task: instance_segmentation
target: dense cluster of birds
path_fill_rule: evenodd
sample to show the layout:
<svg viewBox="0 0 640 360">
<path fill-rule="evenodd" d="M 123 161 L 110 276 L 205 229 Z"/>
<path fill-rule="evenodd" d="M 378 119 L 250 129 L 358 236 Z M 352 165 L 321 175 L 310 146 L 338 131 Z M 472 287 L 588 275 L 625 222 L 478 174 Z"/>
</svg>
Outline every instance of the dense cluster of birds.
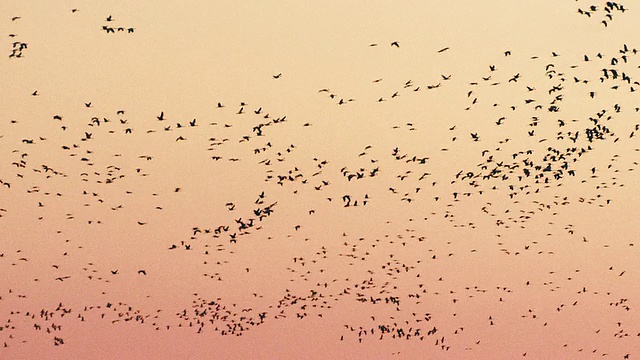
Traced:
<svg viewBox="0 0 640 360">
<path fill-rule="evenodd" d="M 464 88 L 453 111 L 460 116 L 448 123 L 444 139 L 421 154 L 402 140 L 423 127 L 420 119 L 405 121 L 388 129 L 396 143 L 388 148 L 372 143 L 335 159 L 326 154 L 313 155 L 306 151 L 306 144 L 284 134 L 312 132 L 312 124 L 251 102 L 216 99 L 211 105 L 213 121 L 172 115 L 171 109 L 158 109 L 152 114 L 130 116 L 127 109 L 104 109 L 99 99 L 77 100 L 77 108 L 51 113 L 42 129 L 24 126 L 21 118 L 1 119 L 0 136 L 0 199 L 22 199 L 20 204 L 0 200 L 0 223 L 10 221 L 23 207 L 37 215 L 35 221 L 55 227 L 55 254 L 47 261 L 31 250 L 0 244 L 0 269 L 37 275 L 32 281 L 48 286 L 94 286 L 100 289 L 93 303 L 76 304 L 55 300 L 52 306 L 25 310 L 18 305 L 29 296 L 22 289 L 4 288 L 0 294 L 0 340 L 5 348 L 32 341 L 28 331 L 45 334 L 54 347 L 69 344 L 64 330 L 78 322 L 138 323 L 160 332 L 189 327 L 196 333 L 214 332 L 222 336 L 243 336 L 255 328 L 282 319 L 328 318 L 342 303 L 356 304 L 363 311 L 336 326 L 336 341 L 425 341 L 443 353 L 460 348 L 468 352 L 484 346 L 483 333 L 509 319 L 504 307 L 519 294 L 562 293 L 572 301 L 559 301 L 551 310 L 532 307 L 514 309 L 526 326 L 548 326 L 585 303 L 605 304 L 624 320 L 601 331 L 610 338 L 640 340 L 633 300 L 602 288 L 592 289 L 581 269 L 560 269 L 539 275 L 547 281 L 524 280 L 518 289 L 498 279 L 490 286 L 464 284 L 447 276 L 447 269 L 492 246 L 451 240 L 441 245 L 425 228 L 443 226 L 461 231 L 483 230 L 498 239 L 496 251 L 515 267 L 520 258 L 529 256 L 546 263 L 556 256 L 544 239 L 509 240 L 517 229 L 532 231 L 544 225 L 547 237 L 561 233 L 587 247 L 593 242 L 570 223 L 544 221 L 561 217 L 561 209 L 608 206 L 618 200 L 612 191 L 624 187 L 623 174 L 637 170 L 636 155 L 614 151 L 624 146 L 640 151 L 635 145 L 640 126 L 638 105 L 626 99 L 640 87 L 637 48 L 623 42 L 614 53 L 589 52 L 577 59 L 555 52 L 531 57 L 508 50 L 496 53 L 495 63 L 485 65 L 476 78 L 466 80 L 444 71 L 427 80 L 371 80 L 371 98 L 333 92 L 329 84 L 316 92 L 333 106 L 388 106 L 393 101 L 459 86 Z M 209 290 L 191 294 L 191 302 L 174 312 L 114 300 L 114 284 L 157 278 L 157 270 L 146 265 L 110 266 L 113 262 L 86 261 L 82 268 L 69 267 L 67 258 L 86 256 L 85 244 L 69 228 L 102 229 L 117 216 L 123 224 L 152 235 L 154 225 L 160 226 L 174 205 L 196 190 L 187 176 L 169 186 L 154 188 L 156 175 L 168 159 L 160 149 L 168 149 L 208 168 L 208 177 L 229 176 L 234 183 L 243 181 L 242 169 L 248 169 L 262 184 L 209 202 L 217 216 L 183 219 L 174 225 L 182 235 L 145 244 L 194 265 Z M 277 251 L 286 258 L 281 281 L 288 283 L 278 297 L 256 291 L 237 302 L 211 293 L 233 280 L 243 284 L 269 265 L 240 263 L 241 255 L 255 246 L 265 251 L 284 242 L 292 246 Z M 604 26 L 628 9 L 620 3 L 610 2 L 577 10 L 590 19 L 602 15 Z M 481 299 L 493 305 L 480 311 L 481 325 L 466 325 L 463 316 Z M 569 351 L 609 355 L 595 347 L 588 349 L 569 338 L 562 346 Z M 387 220 L 374 211 L 381 204 L 390 204 L 403 220 Z M 33 107 L 56 98 L 36 90 L 25 95 Z M 394 40 L 383 45 L 369 44 L 372 51 L 402 51 L 406 46 Z M 114 18 L 108 15 L 102 31 L 132 33 L 134 28 L 113 26 Z M 627 270 L 608 264 L 605 276 L 612 281 L 624 277 Z M 21 57 L 28 44 L 16 40 L 9 57 Z M 472 163 L 450 161 L 459 148 Z M 456 51 L 447 47 L 434 51 L 434 56 L 448 56 Z M 321 216 L 328 222 L 319 231 L 313 220 Z M 383 82 L 393 82 L 394 91 L 379 90 Z M 564 188 L 579 189 L 581 196 L 565 195 Z M 130 144 L 143 142 L 150 145 L 144 151 Z M 629 348 L 613 349 L 629 359 Z M 438 162 L 450 163 L 451 172 L 438 167 Z M 340 228 L 343 219 L 357 219 L 350 224 Z M 371 233 L 368 228 L 385 229 L 385 233 Z M 284 74 L 271 75 L 276 82 Z M 633 242 L 623 246 L 633 251 Z"/>
<path fill-rule="evenodd" d="M 598 19 L 603 26 L 607 27 L 617 14 L 623 14 L 627 9 L 623 4 L 611 1 L 607 1 L 602 4 L 590 4 L 586 9 L 580 8 L 577 10 L 579 14 L 589 18 Z"/>
<path fill-rule="evenodd" d="M 112 25 L 114 21 L 114 19 L 111 14 L 105 18 L 105 25 L 102 26 L 102 29 L 106 34 L 120 32 L 133 33 L 135 29 L 136 28 L 130 27 L 116 26 Z"/>
<path fill-rule="evenodd" d="M 19 58 L 23 56 L 23 50 L 27 49 L 28 45 L 27 43 L 22 42 L 18 41 L 14 41 L 12 44 L 12 48 L 11 53 L 9 56 L 10 58 L 14 57 Z"/>
</svg>

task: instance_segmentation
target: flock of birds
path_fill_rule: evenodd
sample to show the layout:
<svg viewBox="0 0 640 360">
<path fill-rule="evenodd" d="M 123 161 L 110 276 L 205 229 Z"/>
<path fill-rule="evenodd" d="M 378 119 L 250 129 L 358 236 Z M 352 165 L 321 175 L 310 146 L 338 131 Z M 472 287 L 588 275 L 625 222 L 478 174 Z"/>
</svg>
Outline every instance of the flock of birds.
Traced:
<svg viewBox="0 0 640 360">
<path fill-rule="evenodd" d="M 26 42 L 16 40 L 17 34 L 13 33 L 12 32 L 9 36 L 9 37 L 12 41 L 11 46 L 11 51 L 9 55 L 9 58 L 19 58 L 23 57 L 23 51 L 27 49 L 28 45 Z M 19 16 L 15 16 L 11 18 L 11 22 L 14 22 L 19 20 L 22 18 Z"/>
<path fill-rule="evenodd" d="M 604 11 L 605 14 L 602 17 L 601 23 L 602 23 L 604 27 L 608 27 L 609 22 L 613 21 L 614 15 L 620 13 L 624 13 L 626 10 L 625 5 L 614 2 L 607 1 L 602 5 L 589 5 L 587 9 L 578 8 L 578 13 L 585 16 L 589 18 L 597 18 Z"/>
<path fill-rule="evenodd" d="M 135 29 L 135 28 L 131 27 L 113 26 L 111 25 L 114 20 L 112 15 L 110 15 L 105 18 L 106 25 L 103 25 L 102 28 L 107 34 L 112 33 L 120 32 L 133 33 Z"/>
<path fill-rule="evenodd" d="M 309 317 L 326 319 L 344 303 L 363 310 L 336 326 L 335 340 L 363 344 L 373 341 L 421 341 L 444 353 L 457 350 L 472 351 L 486 345 L 483 334 L 507 320 L 500 307 L 519 294 L 563 293 L 572 299 L 555 304 L 551 312 L 533 308 L 519 309 L 524 327 L 551 326 L 558 316 L 590 302 L 605 303 L 626 319 L 601 332 L 609 338 L 632 338 L 640 344 L 640 324 L 634 321 L 633 299 L 588 286 L 579 268 L 564 274 L 552 271 L 542 276 L 548 281 L 527 281 L 521 286 L 460 285 L 442 269 L 459 265 L 475 254 L 494 250 L 516 267 L 518 259 L 529 256 L 542 262 L 554 261 L 554 250 L 548 239 L 518 240 L 513 231 L 535 232 L 540 227 L 575 238 L 580 245 L 591 246 L 591 239 L 570 223 L 544 221 L 562 217 L 562 210 L 606 207 L 618 201 L 614 192 L 625 186 L 623 179 L 637 169 L 638 107 L 632 96 L 640 87 L 637 48 L 623 42 L 614 53 L 587 52 L 577 59 L 557 52 L 532 57 L 505 50 L 474 79 L 462 79 L 447 71 L 423 82 L 412 79 L 396 82 L 391 93 L 380 87 L 391 80 L 372 78 L 370 98 L 332 92 L 330 84 L 316 93 L 328 105 L 346 107 L 364 104 L 383 107 L 395 101 L 458 86 L 466 87 L 454 109 L 459 116 L 448 124 L 445 135 L 435 147 L 420 153 L 403 140 L 423 129 L 419 119 L 388 128 L 397 143 L 388 149 L 372 142 L 359 151 L 332 158 L 328 155 L 311 155 L 296 134 L 312 132 L 315 125 L 251 102 L 216 100 L 212 103 L 213 120 L 173 117 L 171 109 L 158 109 L 154 114 L 131 116 L 128 109 L 103 109 L 99 99 L 78 100 L 78 107 L 51 114 L 43 130 L 23 126 L 23 118 L 0 119 L 0 223 L 8 223 L 25 209 L 36 215 L 32 227 L 45 222 L 56 233 L 47 235 L 58 251 L 46 260 L 26 247 L 0 243 L 0 269 L 35 275 L 31 281 L 45 287 L 95 284 L 100 289 L 95 302 L 79 305 L 71 298 L 38 308 L 24 309 L 28 291 L 9 287 L 0 293 L 0 343 L 5 349 L 32 343 L 30 332 L 45 333 L 54 346 L 68 346 L 65 330 L 78 322 L 138 323 L 160 332 L 189 327 L 197 334 L 211 332 L 224 336 L 249 336 L 252 329 L 283 319 L 293 323 Z M 216 217 L 183 218 L 174 225 L 181 237 L 148 242 L 145 246 L 174 255 L 196 267 L 208 290 L 191 294 L 191 302 L 173 313 L 113 299 L 114 287 L 127 281 L 138 282 L 154 278 L 159 270 L 140 263 L 119 268 L 89 260 L 80 268 L 72 268 L 66 258 L 86 256 L 85 245 L 70 229 L 93 229 L 121 223 L 151 235 L 180 199 L 195 190 L 188 175 L 169 187 L 152 188 L 167 156 L 157 149 L 169 149 L 219 173 L 249 172 L 260 181 L 260 187 L 247 186 L 242 195 L 224 192 L 207 206 L 216 207 Z M 261 271 L 261 265 L 239 263 L 250 248 L 292 244 L 281 253 L 288 257 L 279 281 L 286 284 L 278 295 L 254 292 L 237 301 L 209 294 L 231 281 L 243 283 Z M 491 233 L 498 241 L 497 246 L 452 240 L 442 244 L 425 229 L 437 226 L 462 231 Z M 613 1 L 578 9 L 579 14 L 600 20 L 606 27 L 628 8 Z M 568 351 L 608 357 L 613 350 L 623 358 L 630 358 L 633 348 L 600 349 L 568 338 L 562 346 Z M 481 324 L 467 325 L 459 318 L 480 299 L 493 304 L 481 314 Z M 24 96 L 30 107 L 55 99 L 55 95 L 36 89 Z M 447 161 L 461 148 L 471 163 L 448 164 L 456 169 L 449 173 L 436 164 Z M 102 31 L 132 33 L 135 28 L 113 26 L 114 18 L 108 15 Z M 13 40 L 9 58 L 21 58 L 28 43 Z M 628 277 L 628 271 L 611 264 L 605 272 L 612 279 Z M 380 211 L 381 203 L 391 207 L 401 219 L 386 219 Z M 388 51 L 402 51 L 402 41 L 388 41 Z M 435 56 L 446 56 L 456 49 L 447 47 L 434 51 Z M 583 192 L 579 197 L 566 194 L 567 187 Z M 124 144 L 153 144 L 144 150 Z M 279 82 L 287 73 L 267 74 Z M 343 219 L 357 219 L 342 228 Z M 372 52 L 384 48 L 371 42 Z M 634 153 L 616 152 L 626 146 Z M 230 182 L 242 182 L 242 174 Z"/>
</svg>

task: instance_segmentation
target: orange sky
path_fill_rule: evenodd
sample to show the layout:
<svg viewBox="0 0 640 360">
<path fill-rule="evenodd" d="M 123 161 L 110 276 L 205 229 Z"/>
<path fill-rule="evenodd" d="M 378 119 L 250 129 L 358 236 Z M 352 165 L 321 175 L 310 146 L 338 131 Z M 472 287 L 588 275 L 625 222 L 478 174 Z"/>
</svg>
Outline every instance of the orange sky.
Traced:
<svg viewBox="0 0 640 360">
<path fill-rule="evenodd" d="M 635 52 L 638 17 L 633 8 L 593 1 L 477 2 L 459 0 L 447 2 L 210 2 L 3 2 L 0 6 L 0 110 L 0 286 L 0 358 L 183 359 L 327 359 L 350 358 L 385 359 L 536 359 L 639 358 L 640 328 L 635 306 L 640 297 L 636 214 L 640 207 L 640 184 L 634 178 L 638 163 L 639 58 Z"/>
</svg>

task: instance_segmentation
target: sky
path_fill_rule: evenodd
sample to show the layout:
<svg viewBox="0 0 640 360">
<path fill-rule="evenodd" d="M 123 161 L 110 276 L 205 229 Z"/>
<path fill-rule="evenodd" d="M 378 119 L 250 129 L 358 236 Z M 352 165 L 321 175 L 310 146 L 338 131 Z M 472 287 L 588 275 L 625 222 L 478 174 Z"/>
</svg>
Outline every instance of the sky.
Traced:
<svg viewBox="0 0 640 360">
<path fill-rule="evenodd" d="M 0 207 L 0 358 L 175 359 L 434 359 L 541 359 L 640 358 L 640 328 L 635 306 L 640 296 L 636 213 L 640 208 L 640 185 L 635 177 L 640 159 L 639 59 L 634 41 L 640 15 L 626 4 L 600 1 L 402 1 L 247 2 L 203 1 L 66 1 L 62 2 L 6 1 L 0 3 Z"/>
</svg>

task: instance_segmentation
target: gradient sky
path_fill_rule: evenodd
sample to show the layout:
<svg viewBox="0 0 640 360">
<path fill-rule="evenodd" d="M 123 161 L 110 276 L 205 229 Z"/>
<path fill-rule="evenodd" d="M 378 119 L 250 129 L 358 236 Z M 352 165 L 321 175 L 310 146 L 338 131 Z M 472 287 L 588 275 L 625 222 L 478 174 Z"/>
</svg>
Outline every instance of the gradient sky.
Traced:
<svg viewBox="0 0 640 360">
<path fill-rule="evenodd" d="M 456 0 L 447 2 L 327 1 L 322 2 L 122 1 L 3 1 L 0 9 L 0 265 L 0 358 L 103 359 L 356 359 L 575 359 L 640 357 L 638 221 L 640 184 L 637 180 L 640 72 L 635 40 L 640 17 L 632 6 L 595 1 L 484 2 Z"/>
</svg>

